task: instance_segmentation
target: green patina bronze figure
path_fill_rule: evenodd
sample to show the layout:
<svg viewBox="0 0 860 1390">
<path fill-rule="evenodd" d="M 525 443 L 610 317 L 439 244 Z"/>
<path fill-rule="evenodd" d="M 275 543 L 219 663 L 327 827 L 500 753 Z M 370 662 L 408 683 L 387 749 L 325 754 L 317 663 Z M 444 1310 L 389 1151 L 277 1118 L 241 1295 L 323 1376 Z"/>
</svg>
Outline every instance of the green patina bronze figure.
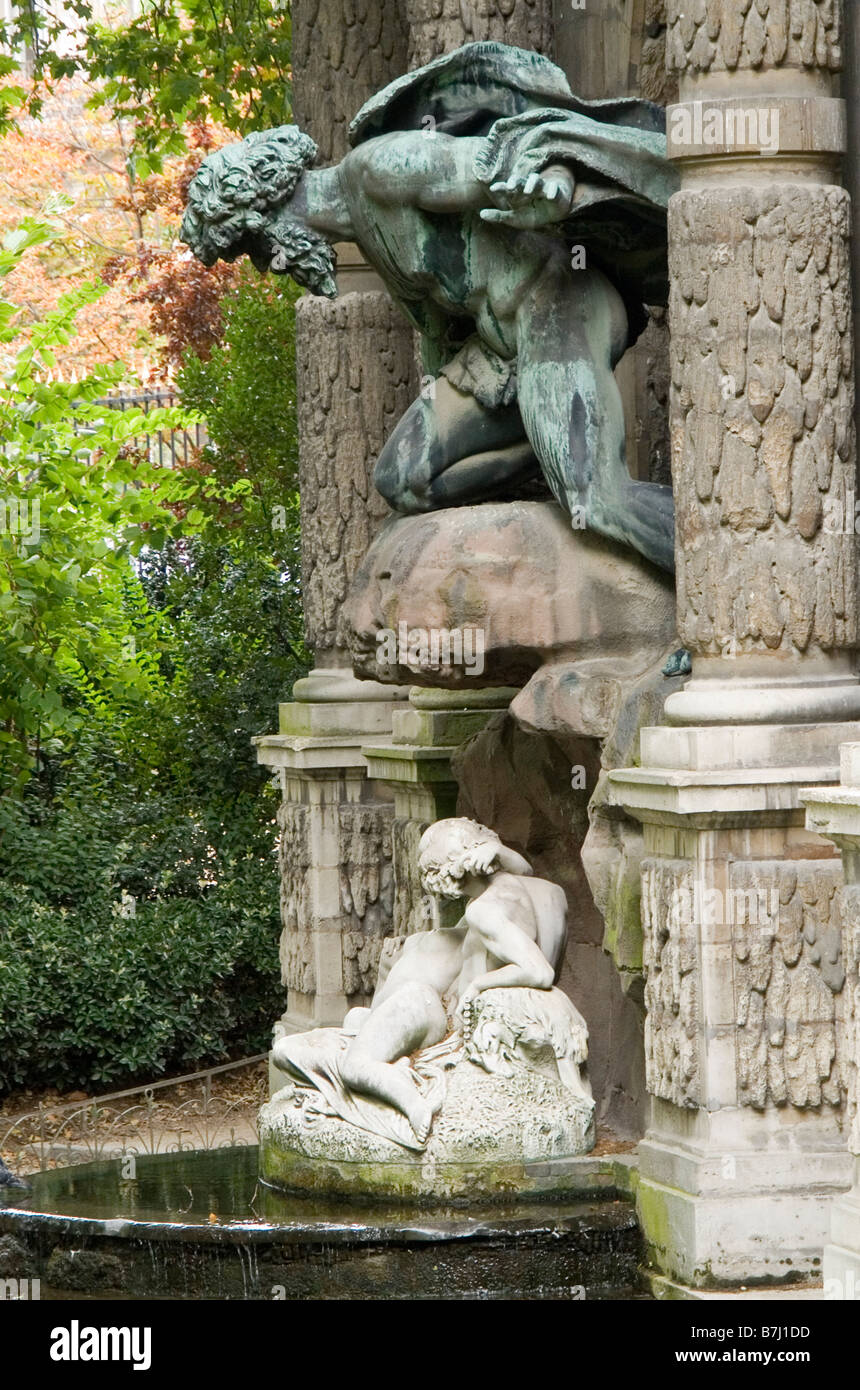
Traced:
<svg viewBox="0 0 860 1390">
<path fill-rule="evenodd" d="M 336 295 L 334 241 L 355 241 L 422 338 L 425 369 L 432 379 L 398 423 L 377 461 L 374 482 L 393 508 L 408 513 L 529 494 L 540 474 L 575 524 L 627 544 L 664 569 L 673 568 L 672 489 L 631 479 L 626 463 L 623 408 L 612 370 L 648 320 L 643 305 L 665 303 L 667 285 L 665 216 L 676 177 L 666 161 L 663 110 L 639 99 L 586 102 L 573 97 L 562 70 L 536 53 L 487 42 L 467 46 L 393 82 L 363 107 L 350 126 L 351 150 L 336 167 L 314 170 L 315 142 L 293 125 L 257 134 L 208 156 L 191 185 L 182 236 L 205 265 L 247 254 L 259 270 L 289 274 L 314 294 Z"/>
</svg>

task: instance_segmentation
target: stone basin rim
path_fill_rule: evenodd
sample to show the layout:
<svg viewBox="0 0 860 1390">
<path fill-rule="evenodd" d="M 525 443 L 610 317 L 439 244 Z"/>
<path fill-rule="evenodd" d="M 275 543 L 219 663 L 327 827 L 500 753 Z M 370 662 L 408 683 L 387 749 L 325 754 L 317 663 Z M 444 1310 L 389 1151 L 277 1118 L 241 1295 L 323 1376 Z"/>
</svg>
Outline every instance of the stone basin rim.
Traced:
<svg viewBox="0 0 860 1390">
<path fill-rule="evenodd" d="M 308 1243 L 351 1244 L 465 1242 L 515 1235 L 522 1238 L 545 1236 L 576 1228 L 585 1219 L 586 1211 L 592 1225 L 600 1220 L 600 1207 L 610 1208 L 616 1201 L 630 1207 L 630 1220 L 635 1222 L 630 1199 L 621 1193 L 612 1197 L 605 1191 L 590 1199 L 568 1200 L 559 1212 L 560 1202 L 542 1203 L 555 1212 L 542 1222 L 536 1215 L 499 1214 L 498 1219 L 463 1216 L 462 1221 L 451 1219 L 421 1223 L 328 1222 L 256 1223 L 232 1222 L 218 1225 L 89 1218 L 28 1211 L 23 1208 L 0 1209 L 0 1234 L 47 1235 L 58 1237 L 95 1237 L 126 1241 L 149 1241 L 231 1245 L 268 1244 L 298 1245 Z"/>
</svg>

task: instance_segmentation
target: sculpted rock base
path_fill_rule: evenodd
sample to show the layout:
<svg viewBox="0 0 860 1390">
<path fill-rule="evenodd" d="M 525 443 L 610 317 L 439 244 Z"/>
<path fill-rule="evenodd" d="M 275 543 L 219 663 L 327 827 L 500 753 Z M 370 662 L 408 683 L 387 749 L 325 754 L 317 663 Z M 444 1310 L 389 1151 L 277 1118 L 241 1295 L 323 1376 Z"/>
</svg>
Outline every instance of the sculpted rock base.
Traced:
<svg viewBox="0 0 860 1390">
<path fill-rule="evenodd" d="M 520 1070 L 509 1076 L 490 1075 L 463 1056 L 450 1075 L 444 1107 L 436 1119 L 425 1151 L 421 1155 L 333 1116 L 318 1116 L 309 1127 L 289 1085 L 264 1107 L 260 1115 L 260 1172 L 264 1180 L 287 1188 L 347 1194 L 364 1193 L 381 1197 L 478 1197 L 531 1192 L 565 1185 L 565 1167 L 551 1162 L 587 1153 L 594 1146 L 593 1101 L 575 1095 L 555 1079 Z"/>
<path fill-rule="evenodd" d="M 623 547 L 585 530 L 576 530 L 558 506 L 550 502 L 518 501 L 488 503 L 390 519 L 373 541 L 351 587 L 347 615 L 353 668 L 359 677 L 381 682 L 468 690 L 492 685 L 527 686 L 517 702 L 527 722 L 541 728 L 576 726 L 585 717 L 604 727 L 610 707 L 618 704 L 617 685 L 639 679 L 660 655 L 664 660 L 677 644 L 674 585 L 670 577 Z M 480 663 L 452 659 L 449 647 L 382 641 L 383 636 L 404 633 L 462 634 L 464 652 L 469 638 L 481 634 Z"/>
<path fill-rule="evenodd" d="M 488 989 L 477 997 L 471 1011 L 471 1027 L 465 1040 L 455 1032 L 447 1040 L 397 1064 L 421 1086 L 435 1089 L 438 1108 L 423 1150 L 403 1118 L 382 1106 L 377 1113 L 337 1084 L 339 1049 L 349 1047 L 349 1034 L 331 1028 L 308 1034 L 295 1057 L 317 1084 L 293 1081 L 260 1112 L 261 1177 L 277 1186 L 383 1197 L 474 1198 L 551 1189 L 554 1180 L 564 1185 L 564 1172 L 553 1172 L 554 1164 L 588 1152 L 594 1145 L 594 1103 L 580 1071 L 588 1048 L 584 1021 L 560 990 Z"/>
</svg>

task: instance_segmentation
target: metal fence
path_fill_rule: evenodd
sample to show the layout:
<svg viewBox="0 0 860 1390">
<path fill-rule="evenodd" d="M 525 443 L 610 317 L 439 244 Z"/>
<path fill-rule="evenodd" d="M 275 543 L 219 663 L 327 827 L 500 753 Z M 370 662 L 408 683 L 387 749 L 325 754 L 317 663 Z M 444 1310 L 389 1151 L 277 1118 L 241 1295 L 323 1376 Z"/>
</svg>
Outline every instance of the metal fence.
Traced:
<svg viewBox="0 0 860 1390">
<path fill-rule="evenodd" d="M 145 448 L 150 462 L 161 467 L 170 467 L 187 464 L 192 456 L 207 443 L 206 425 L 199 423 L 188 430 L 169 429 L 146 432 L 137 437 L 138 444 Z M 139 409 L 146 413 L 159 408 L 171 407 L 180 404 L 175 392 L 169 389 L 144 389 L 139 392 L 118 391 L 99 399 L 95 404 L 124 412 L 131 409 Z M 87 430 L 83 427 L 77 433 L 85 434 Z"/>
<path fill-rule="evenodd" d="M 0 1120 L 0 1151 L 14 1171 L 25 1173 L 118 1156 L 219 1148 L 256 1143 L 256 1109 L 266 1097 L 265 1079 L 258 1065 L 269 1056 L 264 1053 L 194 1073 L 88 1099 L 66 1103 L 42 1101 L 35 1110 Z M 212 1078 L 254 1066 L 241 1095 L 228 1100 L 212 1093 Z"/>
</svg>

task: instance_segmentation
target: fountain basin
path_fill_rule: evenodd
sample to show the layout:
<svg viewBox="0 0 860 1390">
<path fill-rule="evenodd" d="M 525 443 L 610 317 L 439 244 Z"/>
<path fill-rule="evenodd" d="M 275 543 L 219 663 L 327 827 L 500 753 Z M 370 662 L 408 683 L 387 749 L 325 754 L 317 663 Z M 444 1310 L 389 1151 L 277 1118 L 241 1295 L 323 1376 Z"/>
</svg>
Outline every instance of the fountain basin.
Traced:
<svg viewBox="0 0 860 1390">
<path fill-rule="evenodd" d="M 43 1297 L 273 1299 L 494 1299 L 627 1298 L 639 1296 L 640 1235 L 628 1190 L 629 1165 L 616 1158 L 583 1160 L 579 1189 L 563 1201 L 418 1208 L 413 1205 L 350 1203 L 274 1191 L 258 1178 L 258 1149 L 247 1148 L 138 1157 L 134 1180 L 123 1180 L 121 1160 L 108 1160 L 33 1175 L 31 1192 L 0 1211 L 0 1277 L 39 1277 Z"/>
</svg>

